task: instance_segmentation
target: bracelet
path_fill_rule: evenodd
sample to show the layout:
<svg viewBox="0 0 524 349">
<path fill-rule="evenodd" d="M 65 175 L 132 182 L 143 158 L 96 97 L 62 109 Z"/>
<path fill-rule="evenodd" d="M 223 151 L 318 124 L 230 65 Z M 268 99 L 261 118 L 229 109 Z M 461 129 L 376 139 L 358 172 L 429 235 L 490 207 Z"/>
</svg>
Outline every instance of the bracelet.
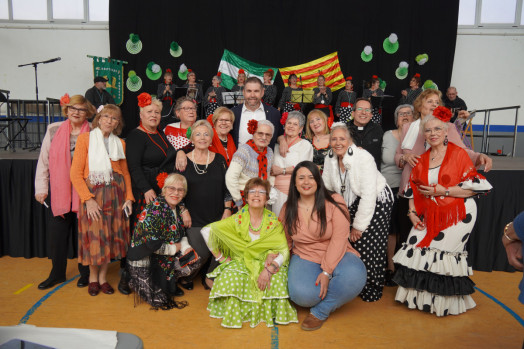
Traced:
<svg viewBox="0 0 524 349">
<path fill-rule="evenodd" d="M 408 216 L 410 216 L 411 213 L 414 213 L 416 216 L 417 214 L 416 210 L 409 210 L 408 208 L 407 215 Z"/>
<path fill-rule="evenodd" d="M 274 275 L 276 273 L 272 273 L 269 269 L 270 268 L 266 267 L 265 268 L 270 275 Z"/>
<path fill-rule="evenodd" d="M 330 281 L 332 279 L 332 275 L 326 272 L 327 271 L 322 271 L 323 274 L 327 276 Z"/>
<path fill-rule="evenodd" d="M 223 263 L 227 260 L 227 256 L 226 258 L 225 256 L 223 261 L 218 261 L 220 265 L 221 264 Z"/>
<path fill-rule="evenodd" d="M 223 256 L 222 252 L 219 257 L 218 255 L 217 259 L 216 257 L 215 260 L 215 261 L 219 261 Z"/>
<path fill-rule="evenodd" d="M 227 206 L 223 209 L 233 211 L 233 209 L 234 208 L 230 207 Z"/>
<path fill-rule="evenodd" d="M 510 241 L 514 241 L 515 240 L 511 238 L 507 235 L 507 231 L 509 228 L 510 224 L 512 224 L 512 222 L 511 222 L 507 224 L 506 225 L 504 229 L 504 232 L 503 233 L 506 238 Z"/>
<path fill-rule="evenodd" d="M 284 167 L 283 170 L 282 174 L 285 175 L 286 174 L 286 170 Z"/>
</svg>

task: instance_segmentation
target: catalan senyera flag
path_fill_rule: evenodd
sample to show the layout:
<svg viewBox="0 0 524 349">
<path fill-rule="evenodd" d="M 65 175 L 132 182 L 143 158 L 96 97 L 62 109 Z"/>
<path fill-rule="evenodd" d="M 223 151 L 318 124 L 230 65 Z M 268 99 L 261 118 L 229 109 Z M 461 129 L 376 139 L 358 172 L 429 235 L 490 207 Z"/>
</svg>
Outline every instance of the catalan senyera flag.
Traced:
<svg viewBox="0 0 524 349">
<path fill-rule="evenodd" d="M 341 70 L 338 57 L 338 51 L 304 64 L 289 67 L 281 68 L 279 70 L 285 85 L 288 86 L 288 76 L 295 73 L 299 79 L 298 86 L 306 90 L 314 89 L 317 85 L 317 77 L 320 75 L 324 75 L 326 79 L 325 85 L 335 91 L 344 87 L 345 83 L 344 77 Z"/>
</svg>

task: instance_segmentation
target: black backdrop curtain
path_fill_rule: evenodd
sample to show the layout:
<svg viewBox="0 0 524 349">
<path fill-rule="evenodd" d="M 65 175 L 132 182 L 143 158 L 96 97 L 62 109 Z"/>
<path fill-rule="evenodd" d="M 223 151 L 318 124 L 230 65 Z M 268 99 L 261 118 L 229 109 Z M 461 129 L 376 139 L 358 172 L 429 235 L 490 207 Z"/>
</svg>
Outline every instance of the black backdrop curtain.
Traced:
<svg viewBox="0 0 524 349">
<path fill-rule="evenodd" d="M 110 45 L 111 57 L 129 62 L 125 67 L 125 79 L 129 70 L 135 70 L 144 82 L 140 91 L 133 93 L 125 88 L 125 97 L 122 107 L 127 127 L 124 134 L 138 125 L 138 110 L 136 96 L 143 91 L 156 95 L 157 84 L 163 80 L 151 81 L 146 77 L 145 70 L 148 62 L 153 61 L 161 66 L 163 71 L 170 67 L 175 76 L 175 83 L 182 84 L 176 77 L 179 66 L 184 63 L 197 73 L 197 79 L 204 79 L 204 91 L 209 86 L 212 76 L 216 74 L 223 50 L 227 49 L 253 62 L 276 67 L 284 67 L 305 63 L 338 50 L 341 69 L 345 76 L 352 75 L 359 96 L 362 89 L 362 82 L 375 74 L 387 81 L 386 94 L 394 95 L 397 102 L 401 90 L 408 87 L 410 77 L 416 72 L 420 73 L 423 81 L 430 78 L 443 90 L 450 84 L 455 49 L 459 0 L 425 1 L 415 0 L 393 1 L 351 1 L 343 0 L 324 2 L 305 0 L 285 0 L 250 1 L 230 0 L 169 1 L 111 0 L 110 5 Z M 125 47 L 130 33 L 138 34 L 143 44 L 143 50 L 137 55 L 129 54 Z M 392 32 L 399 36 L 399 50 L 391 56 L 383 50 L 382 43 Z M 409 63 L 409 76 L 404 80 L 398 80 L 394 73 L 401 60 Z M 361 61 L 360 54 L 366 45 L 373 46 L 373 60 L 367 64 Z M 175 40 L 183 49 L 182 57 L 174 58 L 169 54 L 169 44 Z M 414 60 L 415 56 L 427 52 L 430 60 L 421 67 Z M 279 75 L 275 82 L 280 92 L 284 87 Z"/>
</svg>

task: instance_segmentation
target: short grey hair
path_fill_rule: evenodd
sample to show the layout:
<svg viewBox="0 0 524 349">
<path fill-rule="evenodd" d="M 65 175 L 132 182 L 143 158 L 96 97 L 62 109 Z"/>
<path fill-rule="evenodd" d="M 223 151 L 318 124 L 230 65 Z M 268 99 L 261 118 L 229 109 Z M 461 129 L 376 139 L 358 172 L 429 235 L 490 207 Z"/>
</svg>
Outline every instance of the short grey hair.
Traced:
<svg viewBox="0 0 524 349">
<path fill-rule="evenodd" d="M 268 120 L 259 120 L 257 124 L 257 131 L 259 126 L 260 128 L 260 125 L 264 125 L 269 126 L 271 130 L 272 136 L 274 135 L 275 128 L 273 124 L 273 123 Z"/>
<path fill-rule="evenodd" d="M 413 114 L 414 112 L 414 107 L 410 104 L 402 104 L 398 106 L 397 107 L 394 112 L 394 118 L 395 126 L 397 126 L 398 120 L 398 114 L 400 110 L 400 109 L 405 108 L 410 108 Z"/>
<path fill-rule="evenodd" d="M 303 127 L 305 124 L 305 116 L 299 111 L 291 111 L 290 113 L 289 111 L 286 121 L 291 119 L 294 118 L 298 120 L 299 126 L 299 127 Z"/>
<path fill-rule="evenodd" d="M 436 120 L 440 122 L 447 131 L 449 123 L 447 122 L 445 122 L 439 119 L 433 115 L 432 114 L 428 114 L 428 115 L 421 119 L 420 128 L 420 132 L 423 133 L 424 133 L 425 125 L 430 121 Z"/>
<path fill-rule="evenodd" d="M 197 127 L 201 127 L 202 126 L 206 127 L 211 138 L 213 138 L 213 133 L 214 135 L 213 129 L 211 125 L 207 120 L 202 119 L 197 121 L 191 126 L 191 135 L 190 137 L 192 141 L 193 139 L 194 131 Z"/>
<path fill-rule="evenodd" d="M 331 129 L 330 138 L 334 131 L 338 129 L 341 129 L 345 131 L 349 139 L 352 140 L 352 138 L 349 130 L 346 124 L 345 124 L 341 122 L 336 122 L 332 124 Z"/>
</svg>

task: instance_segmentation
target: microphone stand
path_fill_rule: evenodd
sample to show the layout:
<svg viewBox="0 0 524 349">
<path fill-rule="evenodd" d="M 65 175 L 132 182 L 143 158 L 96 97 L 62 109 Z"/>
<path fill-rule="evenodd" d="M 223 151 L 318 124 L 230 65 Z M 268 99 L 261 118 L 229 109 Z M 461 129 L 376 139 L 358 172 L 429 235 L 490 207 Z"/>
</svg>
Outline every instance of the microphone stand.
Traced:
<svg viewBox="0 0 524 349">
<path fill-rule="evenodd" d="M 44 61 L 30 63 L 18 65 L 18 67 L 22 67 L 31 65 L 34 67 L 35 75 L 35 81 L 36 101 L 36 105 L 37 117 L 39 117 L 39 102 L 38 87 L 37 70 L 38 64 L 46 64 L 54 62 L 61 60 L 61 59 L 62 58 L 59 57 L 55 58 Z M 40 128 L 38 128 L 39 140 L 40 138 Z"/>
</svg>

